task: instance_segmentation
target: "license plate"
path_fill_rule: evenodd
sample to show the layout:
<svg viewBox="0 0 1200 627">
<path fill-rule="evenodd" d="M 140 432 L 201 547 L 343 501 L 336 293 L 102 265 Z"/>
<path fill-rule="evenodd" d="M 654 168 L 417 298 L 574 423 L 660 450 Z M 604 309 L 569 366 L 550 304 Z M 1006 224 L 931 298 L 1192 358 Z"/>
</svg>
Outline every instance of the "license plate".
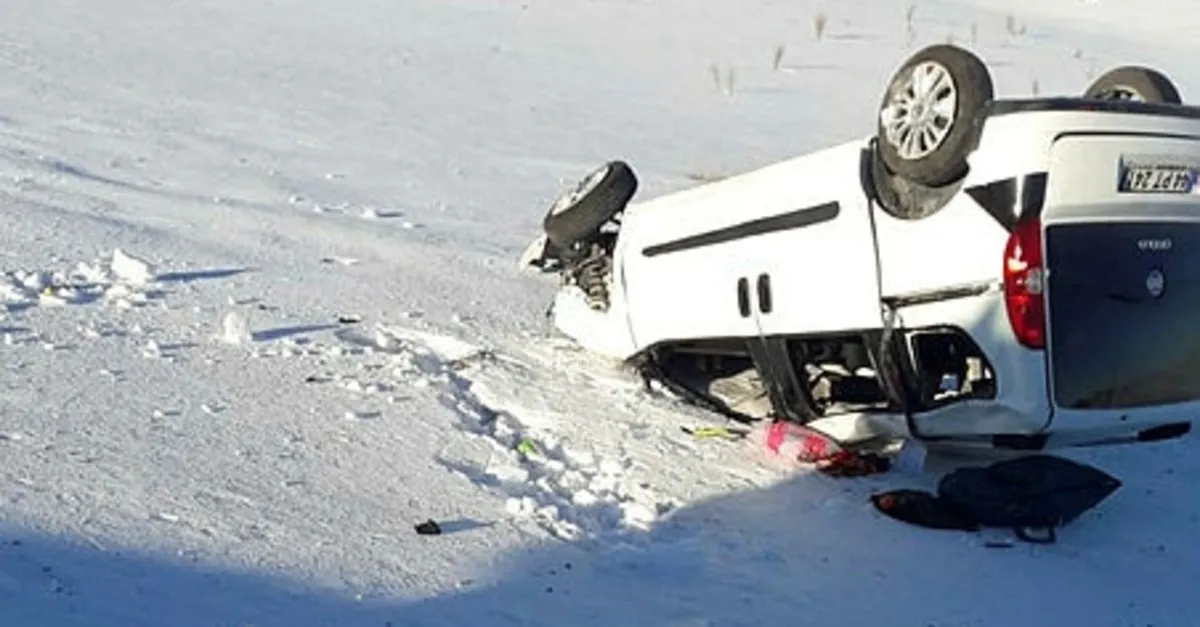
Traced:
<svg viewBox="0 0 1200 627">
<path fill-rule="evenodd" d="M 1138 166 L 1124 166 L 1119 183 L 1119 191 L 1131 193 L 1153 193 L 1186 194 L 1193 192 L 1197 178 L 1197 170 L 1183 166 L 1158 166 L 1154 165 Z"/>
</svg>

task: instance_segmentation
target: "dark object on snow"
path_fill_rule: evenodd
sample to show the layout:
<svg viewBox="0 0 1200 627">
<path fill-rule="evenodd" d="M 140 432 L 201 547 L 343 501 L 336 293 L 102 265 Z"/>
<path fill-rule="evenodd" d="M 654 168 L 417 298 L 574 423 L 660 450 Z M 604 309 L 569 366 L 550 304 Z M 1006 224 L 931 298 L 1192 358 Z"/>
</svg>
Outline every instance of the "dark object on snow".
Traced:
<svg viewBox="0 0 1200 627">
<path fill-rule="evenodd" d="M 1107 498 L 1122 485 L 1120 481 L 1098 469 L 1062 458 L 1045 455 L 1034 455 L 996 463 L 986 468 L 963 468 L 948 475 L 939 482 L 939 494 L 955 502 L 984 526 L 1015 528 L 1020 539 L 1034 541 L 1024 534 L 1024 530 L 1042 528 L 1047 532 L 1046 541 L 1053 542 L 1055 538 L 1054 529 L 1072 521 Z"/>
<path fill-rule="evenodd" d="M 1061 458 L 1045 455 L 1032 455 L 999 462 L 983 468 L 960 468 L 943 477 L 939 482 L 937 495 L 908 490 L 900 490 L 871 496 L 872 503 L 886 515 L 908 523 L 931 528 L 972 530 L 978 527 L 1000 527 L 1013 529 L 1017 537 L 1026 542 L 1051 543 L 1056 541 L 1056 529 L 1072 521 L 1104 500 L 1123 485 L 1120 481 L 1098 469 Z M 1043 530 L 1043 535 L 1030 535 L 1033 530 Z"/>
<path fill-rule="evenodd" d="M 336 321 L 340 324 L 348 325 L 349 324 L 357 324 L 362 321 L 362 317 L 357 315 L 349 314 L 347 315 L 340 315 L 336 317 Z"/>
<path fill-rule="evenodd" d="M 443 531 L 436 521 L 431 519 L 416 525 L 415 530 L 418 535 L 440 535 Z"/>
</svg>

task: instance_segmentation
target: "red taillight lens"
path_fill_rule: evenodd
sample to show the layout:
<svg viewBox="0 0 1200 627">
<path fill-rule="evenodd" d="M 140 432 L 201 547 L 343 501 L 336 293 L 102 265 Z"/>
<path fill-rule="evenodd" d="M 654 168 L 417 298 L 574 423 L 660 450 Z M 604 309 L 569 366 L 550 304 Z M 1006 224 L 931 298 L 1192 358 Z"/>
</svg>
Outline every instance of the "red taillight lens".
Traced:
<svg viewBox="0 0 1200 627">
<path fill-rule="evenodd" d="M 1024 346 L 1036 349 L 1044 349 L 1045 341 L 1044 268 L 1042 253 L 1041 222 L 1036 219 L 1019 221 L 1011 234 L 1005 247 L 1003 277 L 1006 309 L 1011 326 L 1018 341 Z"/>
</svg>

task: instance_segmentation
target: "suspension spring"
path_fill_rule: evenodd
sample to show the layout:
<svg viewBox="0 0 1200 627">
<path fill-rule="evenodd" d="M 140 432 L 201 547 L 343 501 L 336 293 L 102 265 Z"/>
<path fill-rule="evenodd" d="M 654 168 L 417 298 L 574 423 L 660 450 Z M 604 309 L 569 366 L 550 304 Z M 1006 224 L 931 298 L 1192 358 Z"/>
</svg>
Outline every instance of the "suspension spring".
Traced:
<svg viewBox="0 0 1200 627">
<path fill-rule="evenodd" d="M 572 268 L 566 275 L 569 281 L 580 288 L 584 293 L 587 299 L 589 307 L 598 311 L 606 311 L 609 306 L 609 282 L 611 274 L 612 264 L 611 258 L 606 249 L 598 244 L 592 244 L 586 255 L 574 263 Z"/>
</svg>

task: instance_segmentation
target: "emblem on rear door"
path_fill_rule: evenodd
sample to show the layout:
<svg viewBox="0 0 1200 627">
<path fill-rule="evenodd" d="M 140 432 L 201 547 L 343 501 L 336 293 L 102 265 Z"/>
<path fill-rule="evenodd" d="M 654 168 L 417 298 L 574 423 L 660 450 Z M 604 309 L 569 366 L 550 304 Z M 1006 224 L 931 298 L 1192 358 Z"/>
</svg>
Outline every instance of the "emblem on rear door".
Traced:
<svg viewBox="0 0 1200 627">
<path fill-rule="evenodd" d="M 1159 298 L 1165 290 L 1165 274 L 1159 269 L 1155 268 L 1150 271 L 1145 280 L 1145 286 L 1147 291 L 1152 298 Z"/>
<path fill-rule="evenodd" d="M 1166 251 L 1171 249 L 1173 244 L 1172 240 L 1168 238 L 1157 239 L 1147 238 L 1137 240 L 1137 246 L 1139 250 L 1148 251 Z"/>
</svg>

